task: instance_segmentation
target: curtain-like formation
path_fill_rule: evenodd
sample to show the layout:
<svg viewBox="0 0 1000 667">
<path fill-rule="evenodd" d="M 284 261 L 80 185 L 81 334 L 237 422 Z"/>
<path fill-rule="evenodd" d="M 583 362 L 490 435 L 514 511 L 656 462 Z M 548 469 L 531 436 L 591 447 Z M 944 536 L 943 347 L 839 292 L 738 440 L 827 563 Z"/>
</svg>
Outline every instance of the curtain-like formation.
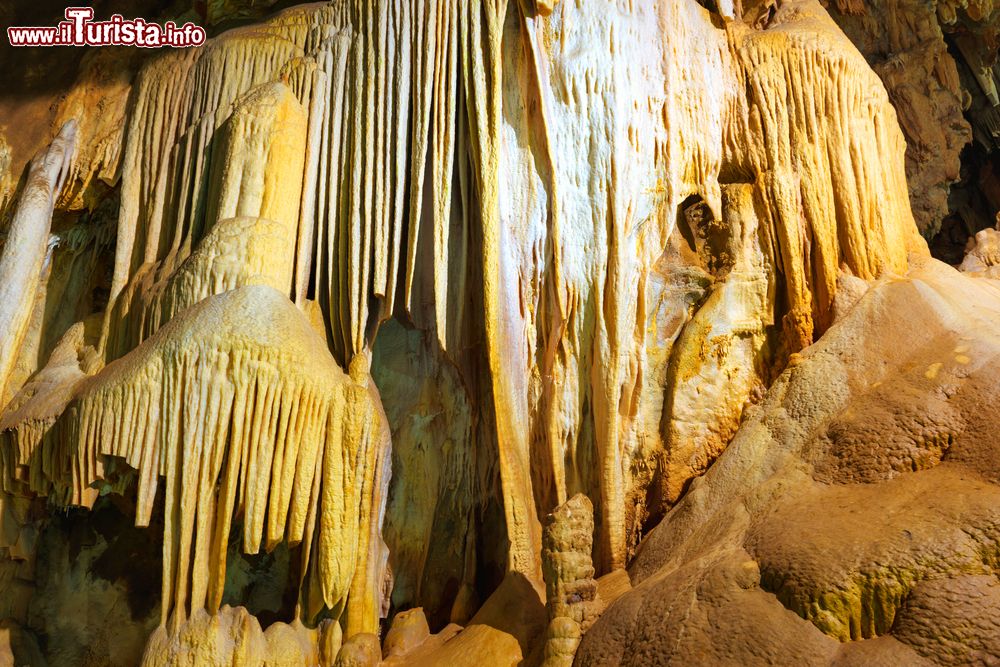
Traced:
<svg viewBox="0 0 1000 667">
<path fill-rule="evenodd" d="M 904 145 L 883 87 L 821 9 L 811 2 L 785 2 L 763 29 L 715 15 L 691 0 L 586 0 L 557 4 L 500 0 L 343 0 L 288 9 L 259 24 L 227 30 L 201 48 L 157 54 L 134 80 L 125 143 L 113 284 L 99 347 L 108 366 L 70 372 L 52 409 L 3 422 L 15 435 L 2 441 L 5 473 L 65 502 L 88 505 L 103 484 L 123 491 L 130 480 L 107 461 L 121 459 L 137 472 L 138 522 L 147 523 L 160 476 L 167 478 L 163 612 L 218 608 L 229 525 L 241 519 L 248 552 L 286 540 L 303 544 L 302 615 L 343 614 L 349 633 L 378 627 L 387 557 L 379 532 L 388 513 L 408 607 L 433 594 L 462 598 L 460 615 L 474 612 L 476 571 L 491 559 L 536 579 L 540 572 L 540 516 L 580 492 L 594 502 L 594 565 L 601 573 L 626 565 L 648 521 L 665 511 L 724 448 L 744 412 L 788 359 L 828 326 L 839 276 L 869 279 L 906 268 L 906 251 L 917 249 L 902 170 Z M 423 398 L 386 390 L 403 468 L 389 481 L 389 429 L 367 371 L 404 382 L 403 368 L 440 376 L 413 378 L 414 394 L 443 389 L 455 396 Z M 467 531 L 447 545 L 460 567 L 427 571 L 426 556 L 442 525 Z M 414 485 L 415 469 L 447 460 L 432 484 Z M 484 516 L 502 517 L 506 542 L 477 527 Z M 393 345 L 374 344 L 390 325 Z"/>
</svg>

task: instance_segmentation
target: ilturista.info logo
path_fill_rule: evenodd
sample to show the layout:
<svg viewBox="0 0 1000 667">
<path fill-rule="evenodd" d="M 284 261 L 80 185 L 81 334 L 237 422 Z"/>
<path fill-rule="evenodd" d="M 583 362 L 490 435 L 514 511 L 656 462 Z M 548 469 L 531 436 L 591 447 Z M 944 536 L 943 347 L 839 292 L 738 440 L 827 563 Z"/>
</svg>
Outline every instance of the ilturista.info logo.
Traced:
<svg viewBox="0 0 1000 667">
<path fill-rule="evenodd" d="M 179 27 L 171 20 L 161 24 L 148 21 L 142 18 L 126 19 L 116 13 L 108 21 L 93 21 L 95 11 L 90 7 L 68 7 L 64 11 L 65 20 L 54 26 L 42 27 L 24 26 L 7 28 L 8 41 L 13 47 L 65 46 L 135 46 L 145 48 L 159 48 L 164 47 L 183 48 L 202 45 L 207 37 L 203 27 L 188 22 Z"/>
</svg>

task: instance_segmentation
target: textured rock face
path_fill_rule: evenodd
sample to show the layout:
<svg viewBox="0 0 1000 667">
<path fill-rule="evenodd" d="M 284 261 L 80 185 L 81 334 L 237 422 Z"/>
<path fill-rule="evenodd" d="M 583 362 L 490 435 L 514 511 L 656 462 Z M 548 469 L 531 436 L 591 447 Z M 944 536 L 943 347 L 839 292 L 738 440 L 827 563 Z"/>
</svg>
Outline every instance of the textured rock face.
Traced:
<svg viewBox="0 0 1000 667">
<path fill-rule="evenodd" d="M 906 168 L 914 217 L 919 227 L 928 237 L 934 234 L 949 211 L 948 200 L 949 187 L 960 178 L 960 153 L 972 139 L 971 128 L 962 113 L 970 101 L 961 84 L 956 62 L 949 52 L 942 27 L 949 28 L 945 19 L 948 3 L 836 2 L 830 13 L 869 61 L 885 84 L 907 141 Z"/>
<path fill-rule="evenodd" d="M 997 660 L 995 641 L 1000 630 L 992 620 L 997 538 L 997 461 L 994 412 L 981 409 L 994 393 L 997 357 L 994 332 L 1000 312 L 1000 293 L 993 281 L 967 277 L 930 259 L 904 280 L 879 281 L 819 342 L 797 358 L 744 423 L 718 462 L 649 536 L 629 570 L 636 587 L 609 608 L 580 645 L 579 664 L 645 664 L 671 645 L 671 659 L 683 663 L 755 660 L 793 661 L 804 664 L 868 664 L 878 656 L 889 664 L 972 664 Z M 661 618 L 654 627 L 643 620 Z"/>
<path fill-rule="evenodd" d="M 88 664 L 551 664 L 804 662 L 993 660 L 993 469 L 1000 459 L 989 441 L 994 239 L 983 233 L 959 274 L 932 261 L 915 225 L 937 217 L 967 131 L 959 121 L 960 80 L 925 7 L 890 44 L 899 60 L 874 69 L 814 0 L 704 6 L 694 1 L 338 0 L 268 12 L 272 4 L 229 0 L 194 5 L 206 25 L 222 25 L 202 48 L 87 61 L 55 117 L 70 120 L 33 165 L 26 184 L 3 180 L 10 215 L 0 266 L 0 410 L 0 622 L 0 650 Z M 66 507 L 104 517 L 110 502 L 136 534 L 97 530 L 81 566 L 37 566 L 39 534 L 56 556 L 73 553 L 90 520 L 54 521 Z M 75 588 L 124 633 L 118 653 L 95 623 L 59 623 L 53 600 L 72 599 Z M 139 580 L 107 564 L 151 540 L 161 546 L 141 571 L 159 580 L 148 607 L 133 607 Z M 871 24 L 843 23 L 870 55 Z M 103 116 L 88 104 L 97 90 L 109 95 Z M 872 6 L 870 19 L 888 23 L 891 7 Z M 929 92 L 909 84 L 933 70 Z"/>
<path fill-rule="evenodd" d="M 989 155 L 997 148 L 997 104 L 996 44 L 1000 31 L 1000 9 L 991 2 L 858 2 L 838 0 L 831 4 L 831 14 L 883 80 L 907 141 L 906 170 L 914 217 L 921 232 L 929 239 L 942 229 L 942 223 L 957 218 L 969 236 L 989 223 L 992 216 L 978 209 L 986 198 L 996 208 L 995 181 Z"/>
<path fill-rule="evenodd" d="M 29 327 L 34 302 L 28 295 L 36 293 L 44 270 L 49 247 L 49 234 L 55 201 L 65 182 L 75 147 L 77 123 L 70 121 L 61 130 L 49 148 L 34 159 L 29 167 L 27 181 L 21 193 L 16 211 L 10 222 L 0 262 L 0 329 L 3 333 L 0 339 L 0 402 L 7 404 L 12 392 L 8 389 L 17 354 L 23 343 Z"/>
<path fill-rule="evenodd" d="M 549 667 L 571 664 L 582 633 L 589 629 L 603 608 L 599 595 L 591 558 L 593 527 L 593 509 L 588 497 L 578 493 L 548 516 L 543 531 L 542 557 L 549 622 L 547 629 L 543 664 Z"/>
<path fill-rule="evenodd" d="M 979 232 L 970 240 L 968 250 L 959 268 L 963 272 L 995 278 L 999 269 L 995 268 L 1000 262 L 1000 230 L 994 229 L 987 229 Z"/>
</svg>

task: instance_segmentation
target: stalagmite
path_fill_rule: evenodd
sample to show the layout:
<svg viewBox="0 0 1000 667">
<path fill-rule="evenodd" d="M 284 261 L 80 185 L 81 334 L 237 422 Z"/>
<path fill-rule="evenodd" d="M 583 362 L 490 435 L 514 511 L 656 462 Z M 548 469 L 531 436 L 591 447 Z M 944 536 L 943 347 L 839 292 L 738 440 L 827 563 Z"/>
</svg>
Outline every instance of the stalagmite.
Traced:
<svg viewBox="0 0 1000 667">
<path fill-rule="evenodd" d="M 198 610 L 177 636 L 170 636 L 163 627 L 156 630 L 151 638 L 142 659 L 142 667 L 163 667 L 191 662 L 191 656 L 195 656 L 194 663 L 209 665 L 260 665 L 264 667 L 292 667 L 304 665 L 317 665 L 332 667 L 333 661 L 320 662 L 316 630 L 307 628 L 297 621 L 290 624 L 276 623 L 263 630 L 257 620 L 242 607 L 235 608 L 225 605 L 214 615 Z"/>
<path fill-rule="evenodd" d="M 603 607 L 598 595 L 591 556 L 593 528 L 593 507 L 585 495 L 577 494 L 547 517 L 543 532 L 543 571 L 546 583 L 548 618 L 543 666 L 556 667 L 572 665 L 573 658 L 581 636 L 593 624 Z"/>
<path fill-rule="evenodd" d="M 986 229 L 979 232 L 971 239 L 965 256 L 959 268 L 964 272 L 991 277 L 996 277 L 1000 269 L 994 268 L 1000 265 L 1000 229 Z"/>
</svg>

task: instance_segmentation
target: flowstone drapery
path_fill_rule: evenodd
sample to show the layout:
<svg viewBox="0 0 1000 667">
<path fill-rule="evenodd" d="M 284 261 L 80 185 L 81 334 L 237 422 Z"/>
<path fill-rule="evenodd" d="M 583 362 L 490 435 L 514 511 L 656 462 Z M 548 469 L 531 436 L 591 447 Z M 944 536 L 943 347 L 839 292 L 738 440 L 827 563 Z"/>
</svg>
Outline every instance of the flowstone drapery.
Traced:
<svg viewBox="0 0 1000 667">
<path fill-rule="evenodd" d="M 540 661 L 544 656 L 543 518 L 568 501 L 593 508 L 592 533 L 582 580 L 595 610 L 567 625 L 571 604 L 553 616 L 551 656 L 568 665 L 581 630 L 583 660 L 647 654 L 620 605 L 649 603 L 624 575 L 706 565 L 653 557 L 644 535 L 674 535 L 678 512 L 715 516 L 690 499 L 765 401 L 816 342 L 828 339 L 870 286 L 898 280 L 931 261 L 915 226 L 904 169 L 906 145 L 883 82 L 817 1 L 703 4 L 690 0 L 336 0 L 290 7 L 264 18 L 254 3 L 208 3 L 206 20 L 235 19 L 200 48 L 169 50 L 128 61 L 131 84 L 117 92 L 125 120 L 112 141 L 86 104 L 59 107 L 71 120 L 36 161 L 17 196 L 0 264 L 0 546 L 25 563 L 36 522 L 56 508 L 97 507 L 111 498 L 161 542 L 159 627 L 147 645 L 145 664 L 166 664 L 188 655 L 219 663 L 369 660 L 388 616 L 420 606 L 420 642 L 407 640 L 401 624 L 386 661 Z M 93 249 L 85 313 L 69 328 L 51 314 L 47 259 L 70 230 Z M 781 589 L 775 595 L 820 632 L 850 640 L 854 612 L 824 616 L 805 592 Z M 634 644 L 596 649 L 592 638 L 621 630 Z M 69 203 L 60 218 L 59 197 L 76 144 Z"/>
</svg>

